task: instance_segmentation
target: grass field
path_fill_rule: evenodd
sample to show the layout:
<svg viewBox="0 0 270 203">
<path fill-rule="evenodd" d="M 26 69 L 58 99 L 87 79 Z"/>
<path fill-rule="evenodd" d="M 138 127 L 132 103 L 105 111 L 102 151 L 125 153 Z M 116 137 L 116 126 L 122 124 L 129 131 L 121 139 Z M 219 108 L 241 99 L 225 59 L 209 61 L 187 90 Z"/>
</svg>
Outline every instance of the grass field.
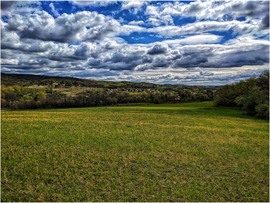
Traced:
<svg viewBox="0 0 270 203">
<path fill-rule="evenodd" d="M 242 115 L 242 111 L 226 108 L 215 108 L 211 102 L 199 103 L 168 105 L 132 106 L 42 110 L 16 111 L 2 111 L 1 140 L 1 201 L 7 201 L 269 201 L 269 122 Z"/>
</svg>

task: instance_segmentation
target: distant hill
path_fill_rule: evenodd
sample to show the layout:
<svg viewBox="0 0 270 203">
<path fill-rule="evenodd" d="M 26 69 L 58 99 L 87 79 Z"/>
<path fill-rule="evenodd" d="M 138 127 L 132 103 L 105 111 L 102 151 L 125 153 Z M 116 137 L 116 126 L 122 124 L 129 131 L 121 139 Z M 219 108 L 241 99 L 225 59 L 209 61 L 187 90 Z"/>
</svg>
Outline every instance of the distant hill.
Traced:
<svg viewBox="0 0 270 203">
<path fill-rule="evenodd" d="M 13 74 L 1 73 L 1 84 L 4 85 L 19 85 L 23 86 L 40 85 L 51 85 L 52 83 L 56 83 L 59 85 L 68 87 L 71 86 L 93 87 L 98 88 L 98 87 L 103 88 L 117 88 L 121 87 L 130 88 L 154 88 L 161 85 L 159 85 L 148 83 L 143 83 L 145 82 L 139 83 L 123 81 L 119 82 L 107 81 L 98 81 L 90 79 L 83 79 L 70 77 L 50 76 L 33 75 L 27 74 Z M 165 86 L 172 86 L 170 85 L 162 85 Z"/>
<path fill-rule="evenodd" d="M 84 79 L 71 77 L 49 76 L 38 75 L 24 74 L 13 74 L 1 73 L 1 84 L 9 86 L 12 85 L 28 86 L 35 85 L 51 85 L 53 84 L 64 87 L 79 86 L 83 87 L 104 88 L 138 88 L 143 89 L 154 88 L 163 88 L 161 89 L 180 87 L 191 88 L 202 87 L 205 89 L 210 89 L 215 90 L 217 87 L 212 86 L 190 86 L 180 85 L 162 84 L 157 84 L 142 82 L 134 82 L 122 81 L 118 82 L 114 81 L 100 81 L 89 79 Z"/>
<path fill-rule="evenodd" d="M 94 106 L 114 105 L 148 103 L 176 103 L 198 101 L 208 101 L 213 100 L 214 87 L 201 87 L 178 85 L 169 85 L 171 84 L 162 85 L 147 83 L 139 83 L 123 81 L 118 82 L 106 81 L 100 81 L 67 77 L 44 76 L 20 74 L 9 74 L 1 73 L 1 107 L 14 109 L 45 108 L 87 107 Z"/>
</svg>

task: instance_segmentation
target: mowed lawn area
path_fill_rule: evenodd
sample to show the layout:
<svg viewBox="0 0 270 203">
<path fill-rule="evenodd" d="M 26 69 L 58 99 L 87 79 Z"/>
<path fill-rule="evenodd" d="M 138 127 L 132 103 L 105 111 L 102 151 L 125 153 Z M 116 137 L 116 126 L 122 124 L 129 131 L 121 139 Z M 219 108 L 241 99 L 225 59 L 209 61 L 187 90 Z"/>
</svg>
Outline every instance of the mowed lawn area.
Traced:
<svg viewBox="0 0 270 203">
<path fill-rule="evenodd" d="M 1 135 L 1 201 L 156 201 L 269 201 L 269 122 L 251 117 L 242 115 L 241 111 L 235 109 L 214 107 L 213 103 L 209 102 L 196 103 L 142 106 L 131 106 L 61 109 L 12 111 L 2 110 Z"/>
</svg>

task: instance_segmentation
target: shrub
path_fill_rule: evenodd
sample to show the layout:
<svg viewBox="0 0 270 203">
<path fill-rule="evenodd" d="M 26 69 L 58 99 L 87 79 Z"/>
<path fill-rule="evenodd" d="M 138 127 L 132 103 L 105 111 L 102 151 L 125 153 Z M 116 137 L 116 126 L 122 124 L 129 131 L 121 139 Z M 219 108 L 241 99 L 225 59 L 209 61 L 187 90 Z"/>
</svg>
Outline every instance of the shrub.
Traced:
<svg viewBox="0 0 270 203">
<path fill-rule="evenodd" d="M 257 117 L 262 118 L 269 119 L 269 105 L 267 104 L 260 104 L 255 107 L 256 115 Z"/>
</svg>

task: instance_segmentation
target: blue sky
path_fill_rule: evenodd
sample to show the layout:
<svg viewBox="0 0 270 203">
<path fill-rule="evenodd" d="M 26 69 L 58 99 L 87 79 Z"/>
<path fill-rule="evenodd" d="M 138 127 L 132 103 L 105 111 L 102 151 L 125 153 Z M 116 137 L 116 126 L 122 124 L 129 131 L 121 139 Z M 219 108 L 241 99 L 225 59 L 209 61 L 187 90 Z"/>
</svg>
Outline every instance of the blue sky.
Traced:
<svg viewBox="0 0 270 203">
<path fill-rule="evenodd" d="M 259 75 L 263 70 L 269 69 L 269 1 L 141 1 L 129 1 L 1 1 L 1 71 L 7 73 L 16 73 L 65 76 L 88 78 L 99 80 L 126 81 L 195 85 L 221 85 L 228 84 Z"/>
</svg>

